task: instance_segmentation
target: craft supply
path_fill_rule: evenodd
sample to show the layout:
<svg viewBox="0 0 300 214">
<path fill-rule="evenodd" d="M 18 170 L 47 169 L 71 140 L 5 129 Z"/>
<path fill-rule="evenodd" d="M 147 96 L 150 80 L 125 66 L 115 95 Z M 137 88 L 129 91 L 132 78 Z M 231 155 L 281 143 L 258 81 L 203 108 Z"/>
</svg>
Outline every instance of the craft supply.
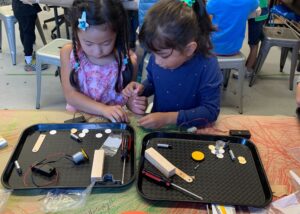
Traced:
<svg viewBox="0 0 300 214">
<path fill-rule="evenodd" d="M 46 164 L 39 164 L 32 166 L 31 171 L 32 169 L 32 171 L 45 176 L 48 177 L 52 177 L 55 173 L 56 175 L 56 169 L 50 165 Z"/>
<path fill-rule="evenodd" d="M 121 134 L 115 134 L 111 133 L 107 138 L 101 147 L 101 149 L 104 149 L 106 155 L 113 157 L 117 152 L 122 142 L 122 138 Z"/>
<path fill-rule="evenodd" d="M 81 132 L 81 134 L 80 132 L 78 136 L 81 138 L 84 138 L 86 135 L 86 133 Z"/>
<path fill-rule="evenodd" d="M 19 175 L 22 175 L 22 170 L 17 160 L 16 161 L 15 159 L 14 164 Z"/>
<path fill-rule="evenodd" d="M 201 164 L 197 164 L 194 168 L 195 171 L 200 165 Z"/>
<path fill-rule="evenodd" d="M 105 129 L 105 133 L 109 134 L 113 131 L 111 129 Z"/>
<path fill-rule="evenodd" d="M 6 140 L 1 136 L 0 137 L 0 149 L 1 149 L 7 146 L 8 144 Z"/>
<path fill-rule="evenodd" d="M 222 140 L 217 140 L 214 147 L 214 145 L 209 145 L 208 147 L 211 151 L 212 154 L 216 155 L 216 157 L 220 159 L 224 158 L 225 149 L 224 151 L 224 149 L 226 145 L 226 144 L 227 143 Z"/>
<path fill-rule="evenodd" d="M 92 168 L 91 175 L 91 182 L 103 181 L 103 174 L 104 162 L 105 154 L 103 149 L 99 149 L 94 151 L 94 155 Z"/>
<path fill-rule="evenodd" d="M 188 127 L 187 132 L 192 133 L 196 133 L 197 131 L 197 127 L 193 127 L 195 126 L 189 128 Z"/>
<path fill-rule="evenodd" d="M 151 102 L 147 107 L 145 111 L 145 114 L 150 114 L 152 110 L 153 106 L 153 102 Z"/>
<path fill-rule="evenodd" d="M 77 131 L 77 129 L 75 128 L 73 128 L 69 131 L 73 134 L 75 134 Z"/>
<path fill-rule="evenodd" d="M 222 148 L 221 147 L 218 151 L 218 153 L 223 154 L 225 153 L 225 150 Z"/>
<path fill-rule="evenodd" d="M 234 206 L 225 205 L 227 206 L 215 204 L 211 204 L 211 210 L 208 211 L 211 211 L 207 213 L 218 214 L 236 214 L 236 211 Z"/>
<path fill-rule="evenodd" d="M 165 148 L 172 149 L 172 145 L 166 144 L 157 144 L 157 148 Z"/>
<path fill-rule="evenodd" d="M 215 150 L 215 146 L 213 145 L 209 145 L 208 147 L 211 151 L 214 150 Z"/>
<path fill-rule="evenodd" d="M 32 150 L 32 152 L 37 152 L 40 148 L 46 136 L 45 134 L 40 134 L 40 135 L 37 140 Z"/>
<path fill-rule="evenodd" d="M 246 164 L 247 162 L 245 158 L 246 157 L 240 156 L 238 158 L 240 164 Z"/>
<path fill-rule="evenodd" d="M 50 133 L 50 135 L 54 135 L 58 132 L 56 130 L 52 130 L 48 133 Z"/>
<path fill-rule="evenodd" d="M 183 179 L 188 182 L 192 182 L 193 180 L 193 178 L 174 166 L 172 163 L 171 163 L 158 152 L 152 147 L 151 147 L 146 150 L 145 151 L 145 158 L 161 172 L 164 176 L 168 178 L 176 174 L 177 175 Z"/>
<path fill-rule="evenodd" d="M 198 161 L 202 161 L 205 157 L 204 153 L 200 151 L 193 151 L 191 155 L 193 160 Z"/>
<path fill-rule="evenodd" d="M 217 140 L 215 145 L 215 149 L 218 150 L 223 149 L 226 144 L 227 143 L 221 140 Z"/>
<path fill-rule="evenodd" d="M 233 152 L 229 146 L 229 144 L 227 144 L 228 148 L 228 150 L 230 157 L 232 161 L 235 161 L 236 158 Z"/>
<path fill-rule="evenodd" d="M 75 134 L 71 133 L 70 136 L 71 138 L 78 142 L 82 142 L 83 141 L 79 138 L 80 137 Z"/>
<path fill-rule="evenodd" d="M 221 154 L 216 154 L 216 157 L 220 159 L 224 158 L 224 155 L 220 153 Z"/>
<path fill-rule="evenodd" d="M 121 154 L 121 158 L 123 161 L 122 178 L 121 183 L 124 184 L 125 174 L 126 161 L 130 160 L 129 159 L 130 150 L 131 146 L 131 141 L 129 136 L 129 138 L 125 135 L 122 134 L 122 139 Z"/>
<path fill-rule="evenodd" d="M 87 134 L 89 131 L 88 129 L 83 129 L 82 132 L 83 133 Z"/>
<path fill-rule="evenodd" d="M 73 155 L 72 154 L 72 159 L 75 164 L 78 164 L 87 160 L 89 160 L 89 158 L 85 151 L 81 148 L 81 151 L 78 152 Z"/>
<path fill-rule="evenodd" d="M 193 197 L 197 199 L 203 200 L 203 198 L 201 196 L 197 195 L 186 189 L 182 187 L 159 176 L 149 171 L 147 171 L 144 169 L 143 168 L 142 173 L 143 175 L 151 180 L 156 182 L 157 183 L 166 187 L 166 188 L 173 187 L 175 189 L 180 191 L 181 192 Z"/>
<path fill-rule="evenodd" d="M 152 147 L 151 147 L 146 150 L 145 151 L 145 158 L 161 172 L 164 176 L 168 178 L 174 175 L 175 175 L 175 173 L 176 167 L 172 164 L 159 153 Z"/>
<path fill-rule="evenodd" d="M 104 135 L 102 133 L 98 133 L 94 136 L 97 138 L 100 138 Z"/>
</svg>

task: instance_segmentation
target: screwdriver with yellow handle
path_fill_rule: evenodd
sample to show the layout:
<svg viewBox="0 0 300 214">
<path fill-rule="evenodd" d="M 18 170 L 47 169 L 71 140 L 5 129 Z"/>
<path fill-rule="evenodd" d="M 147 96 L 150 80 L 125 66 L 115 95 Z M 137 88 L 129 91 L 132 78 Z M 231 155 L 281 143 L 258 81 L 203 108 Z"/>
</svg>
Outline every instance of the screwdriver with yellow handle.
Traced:
<svg viewBox="0 0 300 214">
<path fill-rule="evenodd" d="M 146 177 L 150 180 L 154 181 L 155 183 L 159 184 L 168 188 L 168 187 L 172 187 L 177 190 L 188 195 L 193 197 L 197 199 L 203 200 L 204 199 L 200 196 L 196 195 L 196 194 L 191 192 L 184 188 L 179 186 L 176 184 L 162 177 L 155 174 L 154 173 L 144 169 L 142 171 L 142 175 Z"/>
</svg>

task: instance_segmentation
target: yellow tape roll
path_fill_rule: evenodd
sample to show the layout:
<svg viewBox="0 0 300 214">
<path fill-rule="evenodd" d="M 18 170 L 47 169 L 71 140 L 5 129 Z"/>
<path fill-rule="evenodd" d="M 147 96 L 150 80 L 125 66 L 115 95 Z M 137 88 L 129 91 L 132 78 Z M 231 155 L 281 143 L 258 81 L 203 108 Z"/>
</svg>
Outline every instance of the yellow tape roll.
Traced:
<svg viewBox="0 0 300 214">
<path fill-rule="evenodd" d="M 196 161 L 202 161 L 205 157 L 204 153 L 200 151 L 196 151 L 192 152 L 192 159 Z"/>
</svg>

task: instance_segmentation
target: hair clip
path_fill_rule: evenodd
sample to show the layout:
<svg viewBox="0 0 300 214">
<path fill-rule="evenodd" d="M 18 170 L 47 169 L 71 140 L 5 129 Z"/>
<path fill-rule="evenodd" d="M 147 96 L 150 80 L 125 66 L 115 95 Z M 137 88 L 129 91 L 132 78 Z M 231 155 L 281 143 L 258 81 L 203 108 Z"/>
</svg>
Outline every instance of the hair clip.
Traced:
<svg viewBox="0 0 300 214">
<path fill-rule="evenodd" d="M 79 28 L 84 31 L 89 27 L 89 25 L 86 20 L 86 11 L 82 11 L 82 15 L 81 18 L 78 19 L 78 28 Z"/>
<path fill-rule="evenodd" d="M 179 0 L 184 3 L 183 4 L 188 6 L 191 7 L 192 7 L 195 2 L 195 0 Z"/>
<path fill-rule="evenodd" d="M 127 65 L 128 63 L 128 58 L 126 56 L 123 60 L 124 65 Z"/>
<path fill-rule="evenodd" d="M 79 62 L 75 62 L 74 67 L 74 68 L 77 73 L 77 69 L 78 70 L 80 66 Z"/>
</svg>

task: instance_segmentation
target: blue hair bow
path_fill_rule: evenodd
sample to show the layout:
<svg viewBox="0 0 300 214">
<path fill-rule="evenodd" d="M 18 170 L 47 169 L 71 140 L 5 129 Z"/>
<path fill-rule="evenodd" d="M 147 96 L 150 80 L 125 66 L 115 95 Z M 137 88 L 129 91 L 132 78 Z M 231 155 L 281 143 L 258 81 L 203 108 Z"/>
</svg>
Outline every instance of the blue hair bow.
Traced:
<svg viewBox="0 0 300 214">
<path fill-rule="evenodd" d="M 123 60 L 124 65 L 127 65 L 128 63 L 128 58 L 126 56 Z"/>
<path fill-rule="evenodd" d="M 84 31 L 89 27 L 89 25 L 86 21 L 86 11 L 83 11 L 82 14 L 81 18 L 78 19 L 78 28 Z"/>
<path fill-rule="evenodd" d="M 78 68 L 79 70 L 80 64 L 77 62 L 75 62 L 74 67 L 74 68 L 77 73 Z"/>
</svg>

